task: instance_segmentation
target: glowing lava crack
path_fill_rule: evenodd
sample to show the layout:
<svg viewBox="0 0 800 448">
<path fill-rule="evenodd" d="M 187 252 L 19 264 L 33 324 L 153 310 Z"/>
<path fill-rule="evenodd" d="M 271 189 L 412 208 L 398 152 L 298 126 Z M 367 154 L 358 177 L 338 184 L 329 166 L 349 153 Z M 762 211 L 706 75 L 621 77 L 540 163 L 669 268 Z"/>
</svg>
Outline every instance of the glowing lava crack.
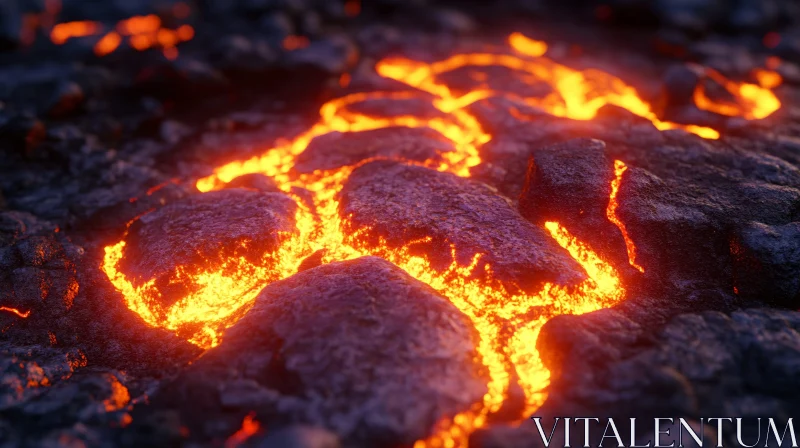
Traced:
<svg viewBox="0 0 800 448">
<path fill-rule="evenodd" d="M 505 95 L 561 117 L 583 120 L 592 119 L 604 104 L 617 105 L 651 121 L 659 129 L 681 128 L 707 138 L 717 138 L 719 134 L 713 129 L 661 121 L 632 88 L 617 78 L 597 70 L 576 71 L 542 57 L 548 46 L 515 33 L 508 39 L 516 54 L 475 53 L 455 55 L 443 61 L 429 64 L 403 59 L 383 60 L 376 66 L 379 74 L 414 88 L 408 92 L 355 93 L 329 102 L 321 106 L 319 122 L 293 140 L 265 151 L 261 156 L 220 166 L 212 175 L 196 182 L 201 193 L 216 190 L 243 174 L 259 173 L 272 177 L 282 191 L 296 199 L 295 232 L 286 236 L 281 245 L 257 264 L 243 257 L 230 257 L 220 265 L 214 263 L 191 270 L 179 267 L 176 278 L 189 277 L 196 289 L 167 308 L 160 305 L 160 292 L 153 280 L 136 286 L 119 270 L 126 243 L 122 241 L 105 249 L 104 270 L 129 307 L 149 324 L 175 331 L 203 348 L 218 344 L 220 332 L 235 323 L 250 307 L 259 290 L 269 282 L 294 275 L 302 261 L 313 254 L 321 254 L 321 263 L 373 255 L 383 257 L 443 294 L 470 319 L 481 336 L 478 351 L 488 374 L 488 393 L 473 408 L 440 423 L 431 439 L 418 442 L 419 446 L 463 446 L 471 432 L 486 425 L 489 415 L 499 410 L 507 396 L 512 376 L 525 392 L 526 413 L 530 413 L 543 403 L 549 376 L 534 346 L 543 323 L 557 314 L 579 314 L 610 307 L 624 299 L 624 288 L 615 269 L 556 222 L 547 222 L 544 229 L 584 270 L 588 279 L 568 287 L 546 282 L 536 294 L 521 293 L 517 287 L 492 279 L 476 279 L 472 271 L 479 265 L 480 253 L 467 265 L 453 264 L 443 269 L 433 269 L 431 261 L 413 251 L 410 244 L 399 247 L 364 237 L 369 229 L 357 229 L 349 234 L 349 217 L 339 216 L 339 194 L 355 165 L 303 174 L 292 171 L 298 157 L 314 138 L 335 132 L 358 132 L 392 127 L 431 128 L 453 143 L 454 150 L 442 152 L 436 160 L 409 162 L 464 177 L 481 161 L 478 149 L 492 138 L 465 107 L 488 97 Z M 438 76 L 465 67 L 501 66 L 514 71 L 522 79 L 548 83 L 553 91 L 544 97 L 530 98 L 480 87 L 458 97 Z M 425 100 L 442 114 L 425 118 L 409 115 L 379 117 L 357 112 L 354 105 L 376 99 L 392 101 Z M 616 213 L 616 196 L 626 167 L 619 160 L 606 215 L 624 234 L 632 266 L 643 270 L 635 261 L 635 249 Z M 771 96 L 770 91 L 750 84 L 746 89 L 751 104 L 758 95 Z M 297 186 L 312 192 L 313 208 L 295 194 Z M 528 313 L 536 308 L 547 310 L 531 320 Z M 765 116 L 761 105 L 755 116 Z"/>
</svg>

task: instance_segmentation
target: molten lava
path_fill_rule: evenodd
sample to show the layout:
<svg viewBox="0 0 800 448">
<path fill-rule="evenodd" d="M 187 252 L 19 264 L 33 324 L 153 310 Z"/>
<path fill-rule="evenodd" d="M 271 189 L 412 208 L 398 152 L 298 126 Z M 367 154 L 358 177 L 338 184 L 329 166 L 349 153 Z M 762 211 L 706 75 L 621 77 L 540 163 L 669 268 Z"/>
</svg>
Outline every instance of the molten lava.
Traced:
<svg viewBox="0 0 800 448">
<path fill-rule="evenodd" d="M 752 72 L 757 81 L 760 86 L 766 89 L 773 89 L 779 86 L 783 83 L 783 79 L 781 75 L 774 71 L 766 69 L 757 69 Z"/>
<path fill-rule="evenodd" d="M 244 418 L 240 429 L 225 441 L 225 448 L 235 448 L 241 445 L 251 437 L 261 431 L 261 425 L 254 419 L 255 415 L 251 413 Z"/>
<path fill-rule="evenodd" d="M 428 167 L 468 178 L 471 168 L 481 163 L 479 147 L 492 139 L 467 106 L 482 99 L 505 95 L 559 116 L 579 120 L 591 120 L 603 105 L 617 105 L 651 121 L 658 129 L 683 129 L 711 139 L 720 136 L 714 129 L 661 121 L 634 89 L 615 77 L 598 70 L 577 71 L 543 57 L 548 46 L 515 33 L 508 40 L 515 53 L 461 53 L 439 62 L 425 63 L 404 59 L 383 60 L 377 64 L 378 73 L 415 89 L 410 92 L 386 92 L 354 93 L 322 104 L 319 121 L 293 140 L 284 142 L 249 160 L 231 162 L 215 169 L 213 174 L 196 182 L 201 193 L 217 189 L 241 175 L 258 172 L 273 178 L 282 190 L 292 197 L 293 187 L 301 187 L 313 193 L 313 210 L 297 197 L 296 231 L 274 254 L 266 254 L 264 263 L 257 266 L 244 259 L 228 259 L 223 266 L 203 266 L 200 274 L 189 275 L 179 267 L 177 277 L 186 276 L 201 288 L 165 310 L 159 304 L 160 293 L 152 281 L 136 288 L 118 268 L 126 241 L 106 247 L 103 270 L 132 310 L 150 325 L 170 329 L 204 348 L 217 344 L 220 332 L 234 323 L 248 310 L 259 290 L 271 281 L 293 275 L 303 259 L 322 250 L 322 263 L 371 255 L 381 256 L 443 294 L 471 320 L 480 337 L 478 345 L 479 360 L 486 367 L 488 392 L 474 407 L 438 424 L 434 436 L 417 446 L 463 446 L 471 432 L 483 426 L 504 403 L 513 377 L 525 393 L 525 413 L 530 413 L 544 402 L 549 375 L 534 347 L 540 330 L 546 321 L 559 314 L 581 314 L 612 306 L 623 300 L 625 292 L 616 269 L 557 222 L 547 222 L 544 229 L 582 266 L 588 277 L 582 283 L 566 287 L 547 283 L 537 294 L 524 294 L 515 286 L 492 279 L 480 281 L 470 274 L 480 261 L 480 253 L 466 266 L 454 262 L 446 269 L 434 269 L 427 258 L 413 252 L 409 246 L 395 247 L 363 237 L 365 229 L 350 230 L 348 217 L 339 215 L 338 193 L 355 166 L 303 174 L 292 172 L 296 159 L 314 138 L 333 132 L 356 132 L 396 126 L 433 128 L 454 143 L 455 151 L 442 153 L 443 160 L 423 162 Z M 548 83 L 553 90 L 544 97 L 528 98 L 491 89 L 484 84 L 460 96 L 441 80 L 441 75 L 466 67 L 500 66 L 511 70 L 525 80 Z M 356 112 L 353 106 L 372 99 L 395 100 L 424 99 L 441 113 L 434 118 L 409 115 L 382 117 Z M 630 264 L 642 271 L 635 259 L 635 247 L 617 214 L 617 196 L 626 166 L 618 160 L 606 217 L 620 228 L 626 240 Z M 203 327 L 200 332 L 185 332 L 185 328 Z M 763 115 L 762 109 L 752 109 L 749 115 Z M 481 83 L 487 76 L 474 76 Z"/>
<path fill-rule="evenodd" d="M 55 25 L 51 31 L 50 35 L 52 42 L 58 45 L 64 44 L 68 39 L 87 36 L 96 34 L 99 30 L 100 26 L 97 22 L 87 21 L 76 21 L 72 22 L 62 23 Z"/>
<path fill-rule="evenodd" d="M 615 176 L 611 186 L 611 192 L 607 212 L 607 219 L 618 227 L 622 233 L 625 242 L 628 255 L 629 264 L 644 274 L 644 268 L 636 263 L 636 248 L 633 242 L 629 236 L 626 228 L 623 222 L 617 217 L 616 212 L 619 205 L 617 197 L 622 181 L 623 173 L 627 170 L 627 166 L 621 160 L 616 160 L 614 168 L 615 170 Z"/>
<path fill-rule="evenodd" d="M 15 308 L 3 306 L 0 306 L 0 311 L 3 311 L 11 313 L 16 315 L 21 318 L 26 318 L 30 315 L 30 311 L 23 312 Z"/>
<path fill-rule="evenodd" d="M 724 88 L 734 101 L 725 101 L 713 100 L 707 97 L 704 83 L 698 84 L 694 92 L 694 100 L 698 108 L 723 115 L 730 116 L 741 116 L 748 120 L 765 118 L 780 108 L 781 104 L 770 88 L 777 87 L 782 81 L 779 74 L 766 71 L 756 71 L 756 77 L 763 86 L 747 83 L 739 83 L 727 79 L 717 71 L 707 68 L 704 73 L 708 78 Z"/>
</svg>

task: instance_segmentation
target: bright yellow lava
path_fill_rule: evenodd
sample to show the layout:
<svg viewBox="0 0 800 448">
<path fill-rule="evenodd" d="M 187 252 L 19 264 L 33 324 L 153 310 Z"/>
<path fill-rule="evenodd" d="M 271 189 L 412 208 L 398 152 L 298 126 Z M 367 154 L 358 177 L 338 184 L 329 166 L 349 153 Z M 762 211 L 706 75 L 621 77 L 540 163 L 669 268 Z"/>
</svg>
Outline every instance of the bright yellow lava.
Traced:
<svg viewBox="0 0 800 448">
<path fill-rule="evenodd" d="M 757 71 L 756 76 L 764 87 L 755 84 L 735 82 L 727 79 L 718 72 L 712 69 L 706 68 L 704 72 L 706 76 L 724 88 L 730 96 L 733 101 L 716 101 L 707 97 L 704 84 L 699 82 L 694 92 L 694 100 L 698 108 L 728 116 L 740 116 L 748 120 L 765 118 L 780 108 L 781 103 L 770 89 L 779 86 L 782 80 L 777 73 L 763 70 Z"/>
<path fill-rule="evenodd" d="M 477 254 L 469 267 L 454 263 L 443 271 L 434 269 L 426 258 L 412 253 L 409 248 L 370 243 L 362 236 L 365 229 L 346 232 L 348 218 L 339 216 L 338 194 L 354 166 L 299 175 L 291 171 L 296 159 L 315 137 L 334 132 L 355 132 L 394 126 L 433 128 L 452 141 L 456 150 L 442 155 L 442 160 L 422 163 L 429 167 L 468 178 L 470 168 L 480 164 L 479 147 L 492 139 L 468 111 L 468 105 L 485 98 L 514 93 L 478 88 L 461 96 L 455 95 L 437 76 L 464 67 L 502 66 L 531 79 L 549 83 L 554 90 L 544 98 L 516 98 L 558 116 L 588 121 L 606 104 L 617 105 L 650 120 L 660 129 L 681 128 L 711 139 L 720 136 L 714 129 L 661 122 L 633 88 L 617 78 L 598 70 L 577 71 L 543 58 L 547 45 L 515 33 L 508 40 L 516 54 L 473 53 L 455 55 L 445 60 L 429 64 L 403 59 L 383 60 L 377 66 L 378 73 L 414 88 L 420 92 L 386 92 L 356 93 L 327 102 L 320 108 L 320 121 L 294 139 L 278 145 L 251 159 L 228 163 L 195 184 L 202 193 L 220 188 L 242 174 L 261 173 L 273 178 L 288 195 L 293 187 L 302 187 L 313 192 L 314 211 L 297 198 L 298 209 L 296 215 L 297 229 L 274 254 L 266 254 L 261 264 L 255 266 L 244 259 L 228 259 L 224 266 L 206 266 L 204 273 L 189 275 L 181 267 L 174 280 L 192 285 L 192 293 L 165 309 L 160 303 L 160 293 L 152 281 L 135 287 L 117 267 L 124 254 L 125 241 L 106 247 L 103 268 L 116 289 L 121 292 L 129 308 L 150 325 L 172 330 L 204 348 L 216 345 L 223 330 L 237 321 L 249 308 L 260 289 L 272 281 L 293 275 L 304 258 L 323 250 L 322 263 L 371 255 L 381 256 L 443 294 L 471 320 L 480 336 L 477 361 L 486 367 L 488 393 L 470 409 L 439 423 L 430 439 L 417 442 L 417 446 L 464 446 L 470 433 L 486 424 L 490 415 L 499 410 L 507 396 L 511 377 L 516 378 L 525 394 L 525 413 L 531 413 L 544 402 L 549 376 L 534 345 L 544 322 L 559 314 L 582 314 L 619 304 L 625 292 L 616 269 L 554 221 L 546 223 L 545 229 L 584 269 L 588 278 L 579 284 L 566 287 L 546 283 L 537 294 L 523 294 L 513 285 L 504 284 L 491 278 L 477 279 L 470 275 L 481 254 Z M 441 112 L 440 118 L 421 118 L 413 116 L 377 117 L 356 113 L 349 106 L 371 99 L 431 98 L 433 106 Z M 635 261 L 635 249 L 616 213 L 616 195 L 626 166 L 618 161 L 607 213 L 609 219 L 623 230 L 632 265 L 641 270 Z"/>
<path fill-rule="evenodd" d="M 609 203 L 607 209 L 607 219 L 619 228 L 623 236 L 625 243 L 630 264 L 640 272 L 644 274 L 644 268 L 636 262 L 636 248 L 628 233 L 624 223 L 617 217 L 616 212 L 619 205 L 617 197 L 622 181 L 623 174 L 627 170 L 627 166 L 621 161 L 617 160 L 615 163 L 615 177 L 611 185 L 611 191 L 609 199 Z"/>
</svg>

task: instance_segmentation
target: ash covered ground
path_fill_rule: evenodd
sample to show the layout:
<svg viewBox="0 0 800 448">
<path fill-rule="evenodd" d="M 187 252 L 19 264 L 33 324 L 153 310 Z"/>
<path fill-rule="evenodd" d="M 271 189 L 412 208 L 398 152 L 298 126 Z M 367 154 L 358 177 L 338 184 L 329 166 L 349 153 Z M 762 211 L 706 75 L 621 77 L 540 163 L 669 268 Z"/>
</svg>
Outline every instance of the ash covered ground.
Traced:
<svg viewBox="0 0 800 448">
<path fill-rule="evenodd" d="M 210 0 L 186 2 L 9 1 L 0 8 L 0 446 L 140 446 L 381 447 L 447 440 L 475 447 L 535 447 L 539 436 L 527 416 L 680 417 L 772 417 L 782 422 L 800 414 L 800 72 L 800 7 L 793 1 L 534 1 L 469 2 L 401 1 Z M 441 76 L 454 95 L 487 88 L 517 95 L 484 95 L 458 108 L 489 137 L 472 146 L 419 122 L 449 123 L 430 90 L 378 74 L 376 63 L 390 57 L 430 63 L 460 54 L 505 48 L 512 31 L 547 43 L 547 59 L 577 70 L 597 69 L 626 81 L 662 122 L 711 128 L 721 137 L 709 140 L 681 129 L 657 130 L 654 120 L 614 105 L 602 106 L 591 120 L 574 119 L 519 99 L 558 94 L 551 84 L 492 67 L 476 72 L 463 67 Z M 219 175 L 219 168 L 288 145 L 325 117 L 325 101 L 367 92 L 383 92 L 337 110 L 337 117 L 368 116 L 392 123 L 347 133 L 325 132 L 306 142 L 285 171 L 248 172 L 198 192 L 198 180 Z M 210 268 L 232 280 L 226 314 L 192 320 L 178 313 Z M 597 279 L 549 230 L 556 221 L 614 273 L 613 301 L 601 290 L 588 305 L 576 302 Z M 732 82 L 762 83 L 782 104 L 766 117 L 754 116 L 712 71 Z M 132 286 L 158 292 L 156 301 L 136 302 L 109 277 L 109 247 L 125 242 L 115 266 Z M 90 20 L 94 23 L 63 31 L 85 35 L 59 39 L 54 24 Z M 548 299 L 542 288 L 563 288 L 569 303 Z M 713 107 L 700 105 L 695 95 L 700 84 Z M 494 294 L 492 302 L 459 301 L 458 293 L 469 299 Z M 254 284 L 236 276 L 245 267 Z M 334 200 L 320 192 L 335 184 Z M 515 301 L 541 299 L 524 308 Z M 494 408 L 485 397 L 502 398 Z"/>
</svg>

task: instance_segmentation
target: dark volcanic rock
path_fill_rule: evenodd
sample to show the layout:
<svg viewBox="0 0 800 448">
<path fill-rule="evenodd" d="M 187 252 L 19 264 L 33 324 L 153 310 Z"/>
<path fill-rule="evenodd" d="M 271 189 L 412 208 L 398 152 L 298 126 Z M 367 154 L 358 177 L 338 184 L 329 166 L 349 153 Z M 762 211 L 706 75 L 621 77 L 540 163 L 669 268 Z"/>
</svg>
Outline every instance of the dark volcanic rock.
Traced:
<svg viewBox="0 0 800 448">
<path fill-rule="evenodd" d="M 224 75 L 202 60 L 186 57 L 181 57 L 158 66 L 146 68 L 136 77 L 134 87 L 147 94 L 165 98 L 193 98 L 199 95 L 206 95 L 217 94 L 229 88 L 229 80 Z"/>
<path fill-rule="evenodd" d="M 56 231 L 56 226 L 39 220 L 25 212 L 0 212 L 0 307 L 12 307 L 24 316 L 4 310 L 0 312 L 0 327 L 7 338 L 33 343 L 47 343 L 57 336 L 65 340 L 70 340 L 75 330 L 60 319 L 70 310 L 80 288 L 75 264 L 83 253 L 83 249 L 73 244 Z"/>
<path fill-rule="evenodd" d="M 83 195 L 81 203 L 84 213 L 88 215 L 79 220 L 82 228 L 114 232 L 121 239 L 128 223 L 143 215 L 168 203 L 173 202 L 190 194 L 195 191 L 193 187 L 180 184 L 178 179 L 169 179 L 145 189 L 143 189 L 157 179 L 161 173 L 121 163 L 120 176 L 108 180 L 114 182 L 115 187 L 111 189 L 99 187 Z M 122 179 L 128 180 L 137 174 L 141 176 L 136 179 L 145 183 L 132 185 Z"/>
<path fill-rule="evenodd" d="M 362 101 L 347 105 L 345 109 L 350 112 L 366 115 L 372 117 L 378 117 L 393 118 L 405 116 L 413 116 L 423 120 L 427 119 L 446 118 L 447 115 L 435 107 L 431 102 L 435 97 L 431 96 L 404 98 L 382 97 L 366 98 Z M 376 88 L 382 90 L 390 90 L 393 88 L 400 88 L 403 85 L 399 86 L 394 85 L 390 86 L 381 86 Z M 356 73 L 351 84 L 355 84 L 359 81 Z M 430 128 L 425 128 L 426 132 L 430 132 Z M 409 130 L 417 130 L 419 128 L 412 128 Z M 380 78 L 386 82 L 387 78 Z"/>
<path fill-rule="evenodd" d="M 734 273 L 733 282 L 740 296 L 795 309 L 800 308 L 800 223 L 792 223 L 781 226 L 771 226 L 754 222 L 738 231 L 737 237 L 731 244 Z"/>
<path fill-rule="evenodd" d="M 210 55 L 214 61 L 216 66 L 225 72 L 234 75 L 262 73 L 273 68 L 276 55 L 266 42 L 251 40 L 243 36 L 233 35 L 224 38 L 217 42 Z"/>
<path fill-rule="evenodd" d="M 798 372 L 800 361 L 800 312 L 753 309 L 727 315 L 717 312 L 680 315 L 654 334 L 615 311 L 606 310 L 580 317 L 564 316 L 554 318 L 543 327 L 537 346 L 546 365 L 555 373 L 548 402 L 537 414 L 556 415 L 607 415 L 611 408 L 615 417 L 651 417 L 659 415 L 736 415 L 745 418 L 770 414 L 780 421 L 798 413 Z M 660 400 L 646 400 L 645 397 L 660 396 Z"/>
<path fill-rule="evenodd" d="M 48 115 L 52 117 L 63 117 L 75 111 L 81 104 L 84 100 L 85 96 L 83 91 L 77 83 L 73 82 L 61 82 L 55 88 L 51 97 L 48 102 L 47 111 Z"/>
<path fill-rule="evenodd" d="M 522 215 L 533 222 L 540 225 L 547 221 L 558 221 L 580 240 L 587 243 L 602 256 L 614 261 L 617 266 L 624 266 L 628 263 L 625 242 L 621 232 L 606 216 L 614 173 L 613 162 L 605 157 L 605 143 L 599 140 L 576 139 L 534 151 L 528 167 L 526 182 L 520 197 L 519 205 Z"/>
<path fill-rule="evenodd" d="M 0 343 L 0 438 L 6 446 L 114 446 L 112 431 L 129 423 L 128 406 L 135 397 L 125 384 L 131 379 L 118 371 L 96 367 L 87 370 L 87 358 L 80 350 L 46 347 L 42 345 L 10 346 L 6 343 Z"/>
<path fill-rule="evenodd" d="M 493 98 L 477 102 L 469 106 L 470 111 L 478 118 L 483 128 L 496 137 L 480 148 L 482 164 L 472 169 L 473 176 L 495 187 L 508 197 L 514 199 L 518 198 L 524 185 L 527 166 L 534 150 L 577 137 L 597 138 L 607 141 L 607 136 L 599 132 L 600 128 L 596 120 L 584 122 L 556 118 L 539 109 L 535 109 L 520 102 L 516 102 L 503 98 Z M 510 110 L 517 111 L 513 115 Z"/>
<path fill-rule="evenodd" d="M 413 243 L 414 250 L 427 256 L 435 269 L 447 268 L 453 261 L 451 245 L 455 248 L 455 261 L 462 266 L 470 265 L 475 255 L 481 254 L 480 262 L 474 272 L 476 276 L 485 275 L 487 267 L 491 266 L 491 276 L 499 281 L 514 283 L 527 290 L 534 290 L 543 282 L 552 281 L 563 285 L 583 279 L 583 271 L 558 244 L 541 229 L 527 222 L 502 198 L 485 185 L 435 170 L 388 161 L 375 161 L 362 166 L 353 171 L 341 193 L 340 214 L 347 219 L 347 226 L 352 230 L 369 229 L 365 237 L 375 240 L 382 237 L 391 246 L 401 246 Z M 426 242 L 419 242 L 425 238 L 431 238 Z"/>
<path fill-rule="evenodd" d="M 646 120 L 611 113 L 609 108 L 602 109 L 595 120 L 582 122 L 546 116 L 531 109 L 520 108 L 518 117 L 506 112 L 510 105 L 501 101 L 488 101 L 471 106 L 487 130 L 503 135 L 480 149 L 484 163 L 472 170 L 476 176 L 511 196 L 520 190 L 525 177 L 523 166 L 541 148 L 573 136 L 586 136 L 604 140 L 606 159 L 623 161 L 629 167 L 623 176 L 618 196 L 617 216 L 625 225 L 629 236 L 636 247 L 637 262 L 651 279 L 660 278 L 669 288 L 690 289 L 696 287 L 732 290 L 732 269 L 729 245 L 736 229 L 751 221 L 780 226 L 796 221 L 800 211 L 800 172 L 788 151 L 763 144 L 705 140 L 681 131 L 659 132 Z"/>
<path fill-rule="evenodd" d="M 20 6 L 18 2 L 4 2 L 0 7 L 0 51 L 16 48 L 19 44 L 20 37 L 22 30 L 22 22 L 23 18 L 20 10 Z"/>
<path fill-rule="evenodd" d="M 311 42 L 307 47 L 294 50 L 285 54 L 285 63 L 287 67 L 294 69 L 305 67 L 315 69 L 328 74 L 334 75 L 343 73 L 355 63 L 358 56 L 358 51 L 354 44 L 345 36 L 334 35 L 326 38 L 323 40 Z"/>
<path fill-rule="evenodd" d="M 204 267 L 221 261 L 228 256 L 242 256 L 257 264 L 265 253 L 275 250 L 283 240 L 295 230 L 294 215 L 296 205 L 293 200 L 282 194 L 240 189 L 230 189 L 191 196 L 169 204 L 154 212 L 144 215 L 131 226 L 126 239 L 122 269 L 137 285 L 154 278 L 166 285 L 178 265 Z"/>
<path fill-rule="evenodd" d="M 730 289 L 731 273 L 730 241 L 736 228 L 752 220 L 771 224 L 784 224 L 794 220 L 800 203 L 800 170 L 790 164 L 771 156 L 722 147 L 695 139 L 678 138 L 657 149 L 661 157 L 668 157 L 673 164 L 658 162 L 654 158 L 637 155 L 636 166 L 630 166 L 620 187 L 618 216 L 626 224 L 631 239 L 635 242 L 641 265 L 675 284 L 686 279 L 695 279 Z"/>
<path fill-rule="evenodd" d="M 315 138 L 297 158 L 294 169 L 301 173 L 308 173 L 318 170 L 328 170 L 354 164 L 372 158 L 382 158 L 423 162 L 428 160 L 439 161 L 442 153 L 454 150 L 453 143 L 436 131 L 428 128 L 415 128 L 392 127 L 368 131 L 348 133 L 331 133 Z"/>
<path fill-rule="evenodd" d="M 46 129 L 43 123 L 33 116 L 18 114 L 13 115 L 9 114 L 4 115 L 0 109 L 0 142 L 13 151 L 16 151 L 22 154 L 30 155 L 41 142 L 44 138 L 46 134 Z"/>
<path fill-rule="evenodd" d="M 664 75 L 664 91 L 666 101 L 671 105 L 683 105 L 691 102 L 695 89 L 701 80 L 705 75 L 705 71 L 703 67 L 695 64 L 683 64 L 681 65 L 674 65 L 669 68 Z"/>
<path fill-rule="evenodd" d="M 153 401 L 156 406 L 180 406 L 187 420 L 197 419 L 199 424 L 224 411 L 254 411 L 262 418 L 279 426 L 283 422 L 299 422 L 325 427 L 357 446 L 397 446 L 410 444 L 428 434 L 439 419 L 467 409 L 486 392 L 480 364 L 475 363 L 475 335 L 468 320 L 446 299 L 386 261 L 375 257 L 363 257 L 355 260 L 328 264 L 302 272 L 265 288 L 249 313 L 225 333 L 222 343 L 188 367 L 185 374 Z M 236 430 L 238 416 L 229 430 Z"/>
<path fill-rule="evenodd" d="M 77 349 L 65 350 L 36 345 L 16 347 L 3 342 L 0 346 L 0 407 L 0 414 L 16 407 L 24 406 L 45 392 L 47 388 L 31 386 L 48 386 L 59 380 L 69 378 L 76 369 L 86 365 L 86 357 Z"/>
</svg>

